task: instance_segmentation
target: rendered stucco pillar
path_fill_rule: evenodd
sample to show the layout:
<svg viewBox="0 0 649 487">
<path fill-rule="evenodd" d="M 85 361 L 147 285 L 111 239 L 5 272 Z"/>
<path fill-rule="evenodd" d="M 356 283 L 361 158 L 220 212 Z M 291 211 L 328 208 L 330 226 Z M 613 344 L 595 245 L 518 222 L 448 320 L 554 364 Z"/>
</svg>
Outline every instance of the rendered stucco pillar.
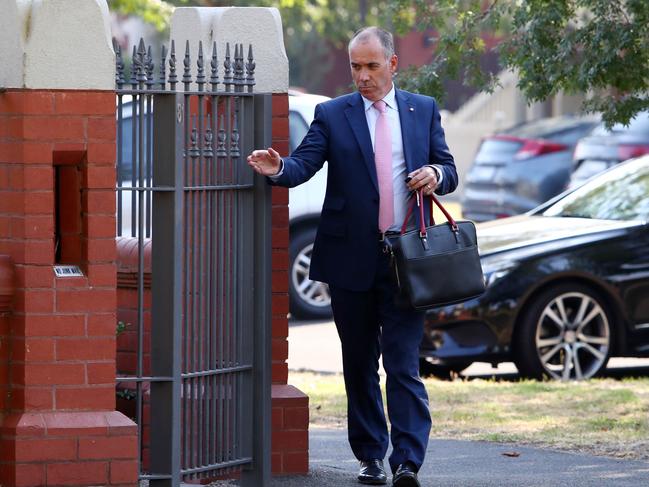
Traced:
<svg viewBox="0 0 649 487">
<path fill-rule="evenodd" d="M 108 27 L 108 8 L 105 0 L 0 0 L 0 61 L 3 65 L 0 83 L 4 89 L 0 94 L 0 253 L 10 257 L 15 275 L 13 306 L 5 320 L 8 333 L 0 332 L 9 348 L 8 374 L 0 374 L 0 391 L 8 391 L 0 421 L 0 486 L 83 485 L 137 485 L 137 433 L 135 423 L 115 410 L 115 341 L 116 317 L 115 218 L 115 118 L 114 59 Z M 56 277 L 53 267 L 59 264 L 78 265 L 83 275 L 76 277 Z M 9 63 L 12 69 L 4 70 L 4 62 Z"/>
</svg>

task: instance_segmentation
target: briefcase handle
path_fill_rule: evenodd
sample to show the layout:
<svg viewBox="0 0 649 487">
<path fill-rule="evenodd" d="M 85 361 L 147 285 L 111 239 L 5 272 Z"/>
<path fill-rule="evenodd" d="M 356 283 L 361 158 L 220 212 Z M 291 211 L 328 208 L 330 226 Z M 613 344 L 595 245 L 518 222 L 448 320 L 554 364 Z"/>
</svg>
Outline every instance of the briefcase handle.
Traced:
<svg viewBox="0 0 649 487">
<path fill-rule="evenodd" d="M 420 216 L 419 221 L 420 231 L 420 235 L 422 238 L 426 236 L 426 231 L 424 213 L 424 206 L 423 201 L 425 196 L 422 188 L 410 195 L 411 199 L 408 209 L 401 228 L 401 234 L 406 234 L 407 224 L 412 214 L 415 204 L 418 206 Z M 429 194 L 429 225 L 435 225 L 433 214 L 433 202 L 441 211 L 454 232 L 459 231 L 458 225 L 454 219 L 434 194 Z"/>
</svg>

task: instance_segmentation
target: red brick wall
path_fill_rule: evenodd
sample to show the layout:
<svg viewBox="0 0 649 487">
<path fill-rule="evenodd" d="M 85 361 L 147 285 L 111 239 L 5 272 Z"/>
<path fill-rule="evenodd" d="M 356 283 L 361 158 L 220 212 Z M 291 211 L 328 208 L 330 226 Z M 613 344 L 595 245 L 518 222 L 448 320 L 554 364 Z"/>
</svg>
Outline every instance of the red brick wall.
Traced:
<svg viewBox="0 0 649 487">
<path fill-rule="evenodd" d="M 135 485 L 137 476 L 135 424 L 114 410 L 116 298 L 115 245 L 115 96 L 113 92 L 87 91 L 9 90 L 0 94 L 0 253 L 11 256 L 15 273 L 15 294 L 9 324 L 11 334 L 9 379 L 11 394 L 0 429 L 0 485 L 58 485 L 62 484 Z M 61 262 L 79 264 L 85 277 L 59 278 L 54 277 L 56 212 L 56 199 L 60 205 L 59 234 L 64 235 Z M 55 192 L 57 166 L 66 168 L 64 192 Z"/>
<path fill-rule="evenodd" d="M 308 404 L 308 397 L 296 388 L 287 384 L 288 378 L 288 322 L 289 302 L 288 298 L 289 260 L 288 247 L 289 241 L 288 188 L 273 187 L 272 198 L 272 376 L 273 383 L 272 394 L 272 469 L 273 473 L 290 474 L 306 473 L 308 469 L 308 427 L 309 423 Z M 288 94 L 274 94 L 272 102 L 272 145 L 281 154 L 287 154 L 289 150 Z"/>
<path fill-rule="evenodd" d="M 289 311 L 288 288 L 288 270 L 289 266 L 288 245 L 289 238 L 288 215 L 288 188 L 272 187 L 272 194 L 272 359 L 272 376 L 273 384 L 287 384 L 288 370 L 286 362 L 288 358 L 288 321 L 287 316 Z M 289 148 L 288 94 L 274 94 L 272 101 L 272 147 L 281 154 L 288 154 Z"/>
</svg>

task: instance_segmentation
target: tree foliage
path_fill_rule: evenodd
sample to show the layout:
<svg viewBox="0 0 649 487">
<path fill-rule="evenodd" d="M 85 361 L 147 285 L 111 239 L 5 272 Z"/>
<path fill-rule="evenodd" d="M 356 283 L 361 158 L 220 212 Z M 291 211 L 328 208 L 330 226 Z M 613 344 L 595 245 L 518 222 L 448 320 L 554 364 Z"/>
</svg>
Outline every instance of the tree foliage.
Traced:
<svg viewBox="0 0 649 487">
<path fill-rule="evenodd" d="M 412 72 L 411 88 L 432 91 L 440 89 L 440 78 L 459 75 L 468 83 L 482 89 L 493 90 L 496 80 L 482 73 L 477 62 L 480 54 L 488 49 L 483 39 L 496 35 L 498 40 L 489 48 L 498 52 L 503 67 L 515 70 L 519 76 L 519 87 L 529 102 L 542 101 L 561 91 L 587 94 L 584 111 L 602 112 L 603 119 L 610 125 L 616 122 L 627 123 L 639 111 L 649 109 L 649 2 L 641 0 L 492 0 L 488 2 L 477 0 L 390 0 L 390 10 L 398 21 L 397 26 L 401 31 L 412 28 L 431 29 L 438 33 L 438 47 L 431 63 Z"/>
<path fill-rule="evenodd" d="M 601 112 L 606 123 L 627 122 L 639 111 L 649 109 L 649 2 L 645 0 L 303 0 L 172 0 L 110 0 L 109 4 L 114 11 L 136 14 L 160 27 L 168 21 L 173 5 L 199 5 L 203 6 L 244 5 L 271 6 L 279 8 L 283 17 L 288 50 L 294 63 L 308 58 L 303 46 L 314 45 L 308 52 L 317 52 L 316 45 L 325 41 L 341 46 L 358 26 L 376 24 L 403 34 L 415 28 L 429 33 L 435 40 L 434 52 L 429 64 L 410 68 L 400 74 L 400 86 L 444 98 L 443 79 L 459 79 L 481 90 L 494 90 L 498 80 L 480 67 L 480 57 L 491 49 L 499 54 L 501 65 L 519 73 L 519 87 L 529 102 L 542 101 L 560 92 L 588 94 L 583 110 Z M 306 64 L 299 69 L 307 76 L 309 71 Z"/>
</svg>

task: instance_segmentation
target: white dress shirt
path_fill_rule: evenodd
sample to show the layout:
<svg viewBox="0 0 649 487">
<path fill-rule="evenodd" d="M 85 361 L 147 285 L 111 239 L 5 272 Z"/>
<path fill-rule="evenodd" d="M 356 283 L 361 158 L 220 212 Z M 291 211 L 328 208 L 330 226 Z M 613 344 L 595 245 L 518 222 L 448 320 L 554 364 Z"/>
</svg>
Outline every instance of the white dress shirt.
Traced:
<svg viewBox="0 0 649 487">
<path fill-rule="evenodd" d="M 409 191 L 405 182 L 408 172 L 405 160 L 399 112 L 395 94 L 395 88 L 393 84 L 390 90 L 382 100 L 386 103 L 388 120 L 391 131 L 392 159 L 393 177 L 394 216 L 395 220 L 389 230 L 392 231 L 400 230 L 407 212 L 407 199 Z M 373 149 L 375 146 L 375 129 L 378 116 L 378 110 L 374 109 L 372 101 L 362 97 L 364 104 L 366 118 Z M 435 166 L 430 165 L 436 172 L 438 183 L 441 182 L 443 172 Z"/>
</svg>

